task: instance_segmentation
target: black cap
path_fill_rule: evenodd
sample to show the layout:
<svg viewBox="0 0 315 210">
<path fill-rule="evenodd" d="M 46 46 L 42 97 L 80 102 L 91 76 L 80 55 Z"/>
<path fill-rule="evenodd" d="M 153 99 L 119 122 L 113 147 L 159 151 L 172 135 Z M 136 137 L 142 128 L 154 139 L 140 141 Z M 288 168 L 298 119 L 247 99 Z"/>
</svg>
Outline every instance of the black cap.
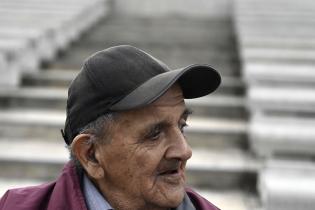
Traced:
<svg viewBox="0 0 315 210">
<path fill-rule="evenodd" d="M 94 54 L 87 59 L 79 73 L 70 85 L 68 92 L 67 109 L 67 116 L 64 130 L 62 132 L 65 142 L 69 145 L 82 128 L 102 115 L 111 112 L 127 110 L 142 107 L 151 103 L 157 99 L 171 87 L 176 82 L 178 82 L 183 92 L 184 98 L 188 99 L 200 97 L 208 94 L 214 91 L 220 84 L 221 78 L 217 71 L 208 65 L 192 65 L 180 69 L 172 70 L 167 67 L 164 63 L 141 50 L 132 46 L 123 45 L 109 48 Z"/>
</svg>

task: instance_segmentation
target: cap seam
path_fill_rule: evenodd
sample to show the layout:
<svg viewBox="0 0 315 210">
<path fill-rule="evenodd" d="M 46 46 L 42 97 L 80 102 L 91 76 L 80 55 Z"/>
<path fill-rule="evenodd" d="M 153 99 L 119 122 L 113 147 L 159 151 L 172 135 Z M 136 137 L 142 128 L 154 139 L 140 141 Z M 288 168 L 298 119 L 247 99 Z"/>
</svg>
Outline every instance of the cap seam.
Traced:
<svg viewBox="0 0 315 210">
<path fill-rule="evenodd" d="M 97 83 L 97 85 L 103 88 L 105 88 L 102 83 L 101 83 L 95 78 L 93 73 L 90 69 L 89 66 L 90 62 L 89 60 L 83 65 L 86 67 L 88 75 L 87 73 L 87 76 L 92 83 L 93 85 L 93 82 Z"/>
<path fill-rule="evenodd" d="M 72 120 L 71 114 L 67 114 L 68 118 L 68 122 L 67 124 L 69 127 L 69 131 L 70 129 L 71 134 L 68 135 L 66 130 L 68 129 L 64 129 L 65 134 L 67 138 L 67 140 L 69 143 L 73 141 L 74 135 L 76 132 L 73 128 L 72 130 L 72 126 L 70 122 L 72 121 L 71 118 Z M 87 60 L 87 61 L 84 65 L 85 68 L 86 66 L 87 74 L 86 73 L 87 77 L 90 81 L 90 82 L 94 81 L 96 81 L 94 82 L 99 84 L 97 85 L 102 87 L 104 86 L 99 83 L 101 82 L 99 82 L 95 79 L 94 75 L 89 75 L 92 74 L 93 74 L 90 69 L 88 65 L 89 64 L 89 60 Z M 67 104 L 68 102 L 69 97 L 67 100 Z M 67 108 L 67 112 L 69 111 Z M 80 129 L 79 127 L 78 129 Z"/>
</svg>

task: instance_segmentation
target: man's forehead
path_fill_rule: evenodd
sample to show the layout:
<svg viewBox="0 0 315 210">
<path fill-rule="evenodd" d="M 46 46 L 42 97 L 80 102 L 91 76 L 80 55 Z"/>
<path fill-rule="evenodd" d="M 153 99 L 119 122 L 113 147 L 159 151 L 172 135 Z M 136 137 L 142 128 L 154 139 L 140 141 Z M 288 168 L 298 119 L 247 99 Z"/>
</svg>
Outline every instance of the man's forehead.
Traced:
<svg viewBox="0 0 315 210">
<path fill-rule="evenodd" d="M 153 106 L 174 106 L 181 103 L 184 103 L 184 99 L 183 94 L 181 87 L 177 84 L 175 84 L 159 98 L 154 102 L 150 105 Z"/>
<path fill-rule="evenodd" d="M 144 118 L 152 116 L 158 113 L 160 111 L 158 110 L 164 111 L 163 107 L 164 108 L 168 108 L 168 111 L 176 107 L 180 107 L 181 111 L 184 111 L 186 108 L 182 91 L 179 85 L 175 84 L 159 98 L 156 101 L 149 105 L 141 108 L 122 112 L 121 118 L 123 121 L 136 120 L 136 118 L 140 117 L 141 118 L 145 117 Z"/>
</svg>

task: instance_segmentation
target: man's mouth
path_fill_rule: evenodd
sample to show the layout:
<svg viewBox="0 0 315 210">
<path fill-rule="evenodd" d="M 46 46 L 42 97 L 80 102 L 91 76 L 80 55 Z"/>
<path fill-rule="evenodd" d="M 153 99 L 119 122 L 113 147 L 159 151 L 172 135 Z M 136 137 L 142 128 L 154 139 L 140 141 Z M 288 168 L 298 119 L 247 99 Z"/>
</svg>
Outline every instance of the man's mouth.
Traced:
<svg viewBox="0 0 315 210">
<path fill-rule="evenodd" d="M 157 177 L 164 181 L 165 182 L 178 185 L 179 184 L 183 184 L 185 181 L 185 175 L 184 170 L 185 172 L 185 163 L 184 163 L 180 161 L 171 161 L 161 164 L 157 171 Z"/>
<path fill-rule="evenodd" d="M 159 170 L 158 171 L 157 175 L 162 178 L 169 179 L 181 179 L 185 180 L 184 167 L 182 164 L 178 163 L 176 164 L 172 164 L 164 167 Z"/>
<path fill-rule="evenodd" d="M 180 170 L 178 169 L 169 169 L 171 170 L 167 170 L 160 173 L 158 175 L 164 176 L 167 175 L 175 175 L 179 174 Z"/>
<path fill-rule="evenodd" d="M 178 166 L 177 168 L 167 169 L 160 172 L 159 172 L 157 177 L 158 177 L 165 182 L 173 185 L 177 185 L 185 183 L 185 177 L 184 170 L 182 169 Z"/>
</svg>

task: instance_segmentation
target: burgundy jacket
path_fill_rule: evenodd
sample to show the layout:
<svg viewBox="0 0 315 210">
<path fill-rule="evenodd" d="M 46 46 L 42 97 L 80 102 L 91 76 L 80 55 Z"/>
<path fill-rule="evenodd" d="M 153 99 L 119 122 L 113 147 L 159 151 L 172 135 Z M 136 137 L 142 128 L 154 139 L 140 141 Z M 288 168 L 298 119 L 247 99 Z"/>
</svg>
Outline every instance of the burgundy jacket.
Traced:
<svg viewBox="0 0 315 210">
<path fill-rule="evenodd" d="M 0 210 L 87 210 L 87 208 L 82 190 L 81 191 L 80 179 L 75 167 L 71 160 L 70 162 L 66 164 L 59 178 L 55 181 L 50 183 L 44 184 L 37 186 L 8 190 L 0 200 Z M 219 209 L 202 197 L 192 190 L 187 188 L 186 191 L 189 197 L 197 210 L 219 210 Z"/>
</svg>

